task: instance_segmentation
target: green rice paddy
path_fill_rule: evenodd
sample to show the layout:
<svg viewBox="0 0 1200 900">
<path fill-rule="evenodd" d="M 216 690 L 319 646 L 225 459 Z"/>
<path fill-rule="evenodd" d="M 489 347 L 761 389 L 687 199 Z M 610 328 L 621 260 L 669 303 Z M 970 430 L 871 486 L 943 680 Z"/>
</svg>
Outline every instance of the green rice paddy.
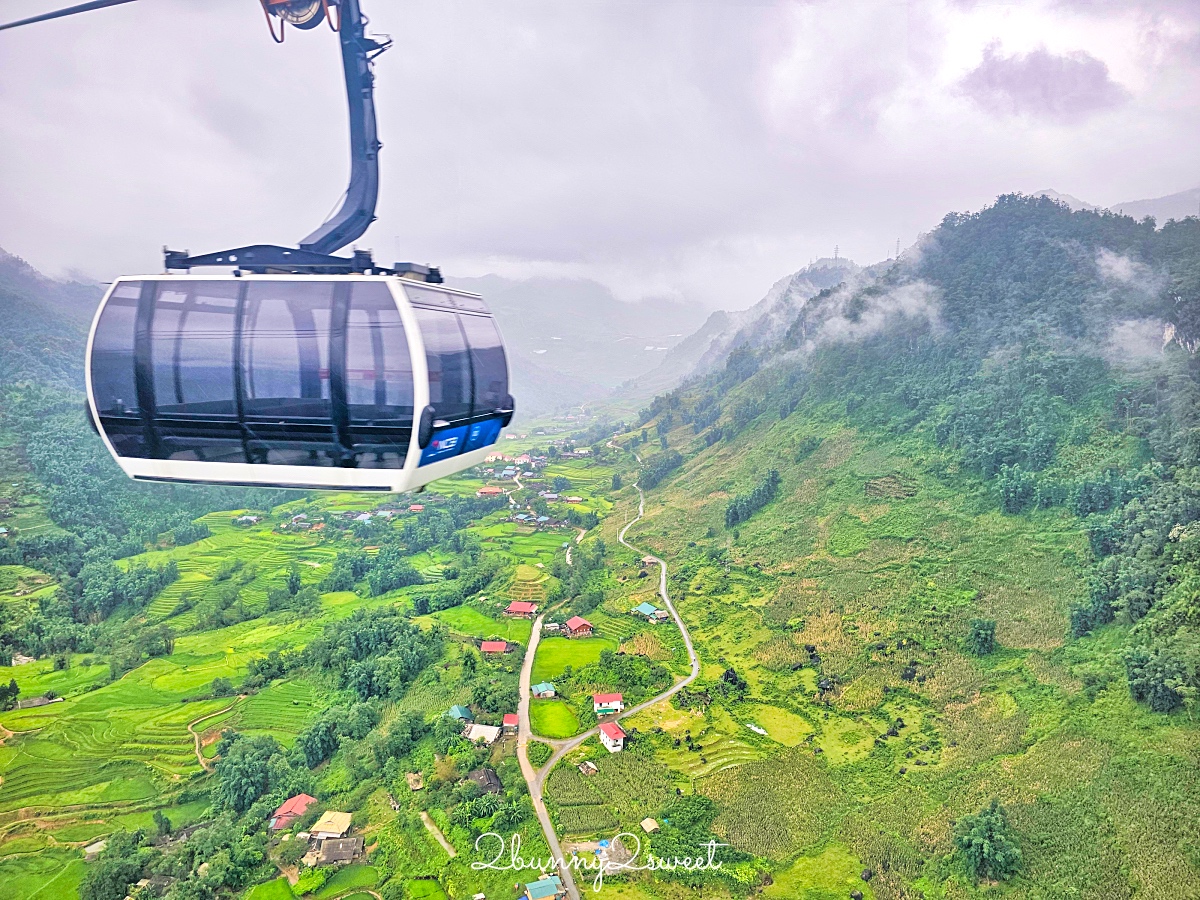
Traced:
<svg viewBox="0 0 1200 900">
<path fill-rule="evenodd" d="M 543 681 L 552 681 L 560 676 L 568 666 L 578 669 L 598 661 L 601 653 L 605 650 L 616 650 L 618 641 L 609 637 L 596 636 L 589 638 L 576 638 L 554 637 L 544 638 L 539 642 L 532 670 L 532 683 Z"/>
<path fill-rule="evenodd" d="M 567 703 L 559 699 L 534 699 L 530 703 L 530 725 L 535 734 L 553 739 L 570 737 L 579 731 L 579 722 L 577 716 Z"/>
</svg>

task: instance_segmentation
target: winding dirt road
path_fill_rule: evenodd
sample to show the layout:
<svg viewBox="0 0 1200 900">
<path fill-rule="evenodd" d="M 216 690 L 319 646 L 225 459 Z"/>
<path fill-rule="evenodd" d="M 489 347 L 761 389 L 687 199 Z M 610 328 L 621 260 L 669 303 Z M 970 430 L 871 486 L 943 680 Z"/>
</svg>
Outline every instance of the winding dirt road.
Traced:
<svg viewBox="0 0 1200 900">
<path fill-rule="evenodd" d="M 543 798 L 544 781 L 562 757 L 599 731 L 597 726 L 569 739 L 535 738 L 531 730 L 529 715 L 532 666 L 542 631 L 543 614 L 535 620 L 520 676 L 518 755 L 523 775 L 528 785 L 533 805 L 554 858 L 563 859 L 562 850 Z M 642 489 L 635 483 L 639 496 L 638 515 L 620 530 L 617 537 L 621 544 L 645 557 L 653 559 L 660 567 L 659 593 L 682 635 L 690 661 L 690 674 L 676 681 L 669 689 L 615 717 L 619 719 L 628 717 L 672 696 L 697 678 L 700 670 L 699 661 L 690 635 L 670 598 L 667 586 L 667 567 L 664 561 L 641 550 L 628 542 L 625 537 L 628 530 L 641 519 L 644 513 L 645 498 Z M 551 746 L 555 750 L 549 761 L 539 769 L 535 769 L 528 759 L 528 742 L 534 738 Z M 569 866 L 563 866 L 559 872 L 571 900 L 579 900 L 580 895 Z"/>
<path fill-rule="evenodd" d="M 230 705 L 224 708 L 200 717 L 188 723 L 187 730 L 193 737 L 196 758 L 205 772 L 212 772 L 216 764 L 203 756 L 201 735 L 193 727 L 206 720 L 220 715 L 232 709 L 240 700 L 245 699 L 245 695 L 238 695 Z"/>
</svg>

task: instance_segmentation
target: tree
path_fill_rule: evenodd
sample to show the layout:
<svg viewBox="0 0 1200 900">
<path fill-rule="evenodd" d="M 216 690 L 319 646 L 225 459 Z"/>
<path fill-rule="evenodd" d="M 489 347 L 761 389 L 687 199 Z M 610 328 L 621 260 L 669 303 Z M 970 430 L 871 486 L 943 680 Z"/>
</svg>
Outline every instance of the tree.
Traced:
<svg viewBox="0 0 1200 900">
<path fill-rule="evenodd" d="M 1125 659 L 1131 694 L 1137 702 L 1147 703 L 1154 712 L 1172 712 L 1183 706 L 1188 681 L 1186 668 L 1168 646 L 1157 646 L 1152 648 L 1135 647 L 1127 651 Z"/>
<path fill-rule="evenodd" d="M 155 824 L 157 833 L 161 837 L 170 834 L 172 829 L 172 825 L 168 817 L 164 815 L 161 810 L 156 810 L 153 815 L 153 820 Z"/>
<path fill-rule="evenodd" d="M 620 473 L 613 473 L 611 487 L 614 491 L 622 489 L 623 484 Z"/>
<path fill-rule="evenodd" d="M 14 677 L 6 686 L 0 686 L 0 709 L 9 710 L 15 708 L 20 691 L 19 687 Z"/>
<path fill-rule="evenodd" d="M 975 879 L 1006 880 L 1019 870 L 1022 859 L 1021 852 L 1010 832 L 1005 811 L 995 798 L 977 814 L 966 816 L 956 824 L 954 838 L 955 846 L 963 855 L 971 874 Z"/>
<path fill-rule="evenodd" d="M 211 697 L 216 698 L 229 696 L 234 693 L 234 687 L 229 679 L 222 677 L 218 677 L 213 679 L 211 687 Z"/>
<path fill-rule="evenodd" d="M 291 562 L 286 581 L 286 586 L 288 593 L 294 596 L 298 593 L 301 587 L 301 575 L 299 567 L 295 562 Z"/>
<path fill-rule="evenodd" d="M 996 624 L 995 620 L 975 618 L 971 621 L 969 634 L 966 643 L 967 650 L 977 656 L 987 655 L 995 649 L 995 632 Z"/>
<path fill-rule="evenodd" d="M 569 480 L 565 477 L 560 475 L 554 477 L 551 482 L 551 485 L 554 491 L 558 493 L 562 493 L 569 490 L 571 486 Z"/>
</svg>

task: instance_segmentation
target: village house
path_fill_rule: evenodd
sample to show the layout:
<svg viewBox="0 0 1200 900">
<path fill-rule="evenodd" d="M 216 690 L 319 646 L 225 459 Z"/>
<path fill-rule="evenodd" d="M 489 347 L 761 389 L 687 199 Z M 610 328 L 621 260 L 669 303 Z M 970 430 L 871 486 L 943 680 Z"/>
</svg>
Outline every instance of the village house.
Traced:
<svg viewBox="0 0 1200 900">
<path fill-rule="evenodd" d="M 587 759 L 578 766 L 580 772 L 586 776 L 592 776 L 598 774 L 598 768 L 594 762 Z"/>
<path fill-rule="evenodd" d="M 505 734 L 517 734 L 519 727 L 519 716 L 515 713 L 504 714 L 502 725 Z"/>
<path fill-rule="evenodd" d="M 508 645 L 506 641 L 500 640 L 483 640 L 480 646 L 482 653 L 487 654 L 503 654 L 508 652 Z"/>
<path fill-rule="evenodd" d="M 542 682 L 531 686 L 531 693 L 534 698 L 552 698 L 556 696 L 556 689 L 553 683 L 546 682 Z"/>
<path fill-rule="evenodd" d="M 564 499 L 568 503 L 577 504 L 583 502 L 583 498 L 579 496 L 569 496 Z"/>
<path fill-rule="evenodd" d="M 624 709 L 623 696 L 619 693 L 607 693 L 603 694 L 594 694 L 593 699 L 594 711 L 596 715 L 608 715 L 622 712 Z"/>
<path fill-rule="evenodd" d="M 326 811 L 313 826 L 309 834 L 319 843 L 331 838 L 343 838 L 350 829 L 352 816 L 350 812 Z"/>
<path fill-rule="evenodd" d="M 495 742 L 499 738 L 501 731 L 501 727 L 472 723 L 464 731 L 462 736 L 472 743 L 489 745 Z"/>
<path fill-rule="evenodd" d="M 275 831 L 282 830 L 289 827 L 297 819 L 304 814 L 310 805 L 317 799 L 303 792 L 288 799 L 273 813 L 268 826 Z"/>
<path fill-rule="evenodd" d="M 489 768 L 479 768 L 468 773 L 467 779 L 471 781 L 480 787 L 483 793 L 498 795 L 502 793 L 503 787 L 501 780 L 495 771 Z"/>
<path fill-rule="evenodd" d="M 563 886 L 561 878 L 556 875 L 551 875 L 533 882 L 526 883 L 524 897 L 528 900 L 565 900 L 567 893 Z"/>
<path fill-rule="evenodd" d="M 462 722 L 469 722 L 473 721 L 473 716 L 468 707 L 456 704 L 450 707 L 448 714 L 450 717 Z"/>
<path fill-rule="evenodd" d="M 503 493 L 502 489 L 497 486 L 484 486 L 477 491 L 476 494 L 480 498 L 499 495 Z"/>
<path fill-rule="evenodd" d="M 351 862 L 363 852 L 364 842 L 363 837 L 348 837 L 350 838 L 327 839 L 321 842 L 317 855 L 316 865 L 321 866 L 340 865 Z"/>
<path fill-rule="evenodd" d="M 665 610 L 660 609 L 648 602 L 643 602 L 632 610 L 632 614 L 641 615 L 645 617 L 650 624 L 656 624 L 665 621 L 669 618 L 669 613 Z"/>
<path fill-rule="evenodd" d="M 425 510 L 425 506 L 422 504 L 411 504 L 408 508 L 408 512 L 421 512 Z"/>
<path fill-rule="evenodd" d="M 567 636 L 572 637 L 584 637 L 591 636 L 593 631 L 593 626 L 589 621 L 579 616 L 574 616 L 568 619 L 564 626 Z"/>
<path fill-rule="evenodd" d="M 550 632 L 559 632 L 562 626 L 558 623 L 550 622 L 543 622 L 543 630 Z"/>
<path fill-rule="evenodd" d="M 506 615 L 520 617 L 531 618 L 535 618 L 538 610 L 538 605 L 528 601 L 513 600 L 504 611 Z"/>
<path fill-rule="evenodd" d="M 620 752 L 622 750 L 626 734 L 616 722 L 604 722 L 599 727 L 599 735 L 601 742 L 610 753 Z"/>
<path fill-rule="evenodd" d="M 654 557 L 648 555 L 643 557 L 640 561 L 640 565 L 643 567 L 651 567 L 657 564 L 658 560 Z"/>
<path fill-rule="evenodd" d="M 650 834 L 658 832 L 660 829 L 659 823 L 655 819 L 647 817 L 640 822 L 640 826 L 645 833 Z"/>
</svg>

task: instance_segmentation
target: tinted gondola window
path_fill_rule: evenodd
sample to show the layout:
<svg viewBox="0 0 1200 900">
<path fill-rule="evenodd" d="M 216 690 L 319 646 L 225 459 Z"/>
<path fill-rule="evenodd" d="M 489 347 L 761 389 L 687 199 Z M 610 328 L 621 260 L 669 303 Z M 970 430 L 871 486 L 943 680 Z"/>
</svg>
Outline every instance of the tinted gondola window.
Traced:
<svg viewBox="0 0 1200 900">
<path fill-rule="evenodd" d="M 413 374 L 405 329 L 391 293 L 384 284 L 356 283 L 353 289 L 347 325 L 347 353 L 346 374 L 347 396 L 351 420 L 382 420 L 381 424 L 391 421 L 401 420 L 411 424 L 413 413 Z"/>
<path fill-rule="evenodd" d="M 330 405 L 329 340 L 333 284 L 296 281 L 252 282 L 248 287 L 243 330 L 243 361 L 247 416 L 275 418 L 308 418 L 328 420 L 331 414 Z"/>
<path fill-rule="evenodd" d="M 138 302 L 142 287 L 140 282 L 126 283 L 117 286 L 108 300 L 97 323 L 92 345 L 91 374 L 93 396 L 103 429 L 118 454 L 122 456 L 142 456 L 145 449 L 145 434 L 138 407 L 135 377 L 135 331 Z"/>
<path fill-rule="evenodd" d="M 150 353 L 156 402 L 156 430 L 162 455 L 170 459 L 245 463 L 246 458 L 238 421 L 233 364 L 239 282 L 164 281 L 160 284 L 153 311 Z"/>
<path fill-rule="evenodd" d="M 349 435 L 355 455 L 355 466 L 365 468 L 403 468 L 412 434 L 414 395 L 412 365 L 407 343 L 407 336 L 394 299 L 386 285 L 360 282 L 353 285 L 347 320 L 345 377 Z"/>
<path fill-rule="evenodd" d="M 469 343 L 473 367 L 474 387 L 474 416 L 487 415 L 504 406 L 508 393 L 508 374 L 504 352 L 499 333 L 493 319 L 474 315 L 462 314 L 460 319 Z"/>
<path fill-rule="evenodd" d="M 455 313 L 451 311 L 413 307 L 425 344 L 429 378 L 430 400 L 438 418 L 451 422 L 468 418 L 471 414 L 471 370 L 468 350 Z"/>
<path fill-rule="evenodd" d="M 160 414 L 202 416 L 236 416 L 233 357 L 239 283 L 234 282 L 163 282 L 156 300 L 152 326 L 152 353 L 156 404 Z"/>
</svg>

